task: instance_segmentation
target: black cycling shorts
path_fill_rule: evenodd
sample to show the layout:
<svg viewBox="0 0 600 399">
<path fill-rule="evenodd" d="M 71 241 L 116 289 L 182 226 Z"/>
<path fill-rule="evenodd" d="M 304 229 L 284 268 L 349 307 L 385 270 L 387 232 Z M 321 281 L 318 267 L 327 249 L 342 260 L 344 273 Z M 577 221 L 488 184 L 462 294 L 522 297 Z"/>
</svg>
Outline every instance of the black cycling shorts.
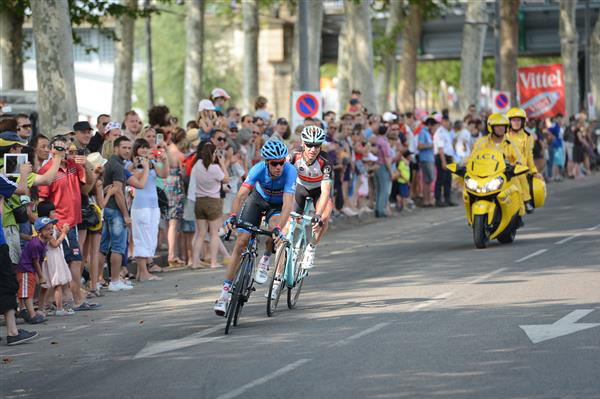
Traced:
<svg viewBox="0 0 600 399">
<path fill-rule="evenodd" d="M 315 188 L 310 190 L 305 187 L 301 185 L 297 185 L 295 193 L 295 204 L 294 211 L 299 214 L 303 214 L 306 202 L 306 198 L 309 197 L 311 198 L 315 207 L 321 195 L 321 187 Z"/>
<path fill-rule="evenodd" d="M 281 212 L 282 204 L 271 203 L 267 201 L 255 190 L 254 190 L 247 199 L 241 211 L 240 219 L 257 227 L 260 227 L 261 219 L 265 216 L 267 224 L 272 216 L 280 216 Z M 246 229 L 238 228 L 238 231 L 249 233 Z"/>
</svg>

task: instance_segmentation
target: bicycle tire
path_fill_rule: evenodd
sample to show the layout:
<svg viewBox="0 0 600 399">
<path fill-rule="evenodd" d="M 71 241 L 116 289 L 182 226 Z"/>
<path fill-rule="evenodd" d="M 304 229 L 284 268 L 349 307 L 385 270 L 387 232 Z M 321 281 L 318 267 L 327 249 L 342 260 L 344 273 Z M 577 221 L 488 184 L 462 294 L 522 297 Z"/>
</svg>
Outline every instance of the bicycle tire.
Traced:
<svg viewBox="0 0 600 399">
<path fill-rule="evenodd" d="M 242 280 L 241 289 L 237 306 L 235 310 L 233 325 L 236 326 L 238 325 L 238 321 L 244 305 L 249 299 L 250 293 L 248 290 L 251 284 L 252 275 L 253 269 L 253 264 L 252 267 L 249 268 L 250 274 L 243 274 L 241 278 Z M 242 259 L 242 270 L 246 270 L 246 266 L 247 262 L 253 262 L 254 258 L 249 255 Z"/>
<path fill-rule="evenodd" d="M 298 277 L 302 271 L 301 266 L 301 262 L 307 245 L 306 241 L 298 253 L 294 267 L 294 285 L 288 288 L 287 299 L 287 303 L 289 310 L 293 309 L 296 305 L 303 285 L 304 278 L 298 280 Z"/>
<path fill-rule="evenodd" d="M 285 281 L 283 277 L 279 284 L 281 285 L 276 298 L 272 300 L 272 292 L 278 267 L 281 261 L 284 261 L 283 265 L 282 276 L 285 276 L 285 272 L 287 265 L 287 257 L 289 253 L 289 249 L 288 245 L 281 245 L 277 251 L 277 252 L 274 264 L 274 270 L 270 278 L 269 285 L 267 300 L 267 316 L 272 317 L 277 307 L 281 293 L 284 288 Z"/>
<path fill-rule="evenodd" d="M 239 302 L 239 298 L 241 294 L 241 283 L 240 279 L 241 273 L 241 268 L 234 281 L 232 294 L 231 301 L 229 305 L 226 324 L 224 334 L 228 336 L 232 322 L 234 318 L 234 315 L 237 311 L 237 307 Z"/>
</svg>

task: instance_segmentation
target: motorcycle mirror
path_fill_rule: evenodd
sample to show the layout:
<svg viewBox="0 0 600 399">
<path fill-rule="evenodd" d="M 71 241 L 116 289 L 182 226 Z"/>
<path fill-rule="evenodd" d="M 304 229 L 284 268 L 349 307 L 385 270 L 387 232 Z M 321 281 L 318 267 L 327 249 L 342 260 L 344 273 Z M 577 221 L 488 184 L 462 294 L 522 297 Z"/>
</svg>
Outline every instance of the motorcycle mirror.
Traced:
<svg viewBox="0 0 600 399">
<path fill-rule="evenodd" d="M 453 173 L 456 173 L 457 165 L 456 163 L 451 163 L 447 165 L 447 169 Z"/>
<path fill-rule="evenodd" d="M 525 166 L 521 165 L 516 165 L 514 169 L 514 176 L 516 176 L 524 174 L 528 172 L 529 170 L 529 168 Z"/>
</svg>

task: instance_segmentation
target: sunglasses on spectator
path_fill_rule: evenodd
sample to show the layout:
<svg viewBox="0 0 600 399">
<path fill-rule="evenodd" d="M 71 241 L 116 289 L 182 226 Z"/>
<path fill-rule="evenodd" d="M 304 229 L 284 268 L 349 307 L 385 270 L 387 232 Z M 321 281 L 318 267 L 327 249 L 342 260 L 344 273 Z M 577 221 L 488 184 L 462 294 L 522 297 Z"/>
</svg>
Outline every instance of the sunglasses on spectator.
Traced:
<svg viewBox="0 0 600 399">
<path fill-rule="evenodd" d="M 314 148 L 321 147 L 321 144 L 317 143 L 304 143 L 305 146 L 309 148 Z"/>
<path fill-rule="evenodd" d="M 32 124 L 26 124 L 18 126 L 19 129 L 23 129 L 23 128 L 27 129 L 31 129 L 32 128 Z"/>
<path fill-rule="evenodd" d="M 255 135 L 259 135 L 262 134 L 258 131 L 253 131 L 253 134 Z"/>
<path fill-rule="evenodd" d="M 216 141 L 225 142 L 226 142 L 226 138 L 224 137 L 220 137 L 216 139 L 218 140 Z"/>
<path fill-rule="evenodd" d="M 281 166 L 285 163 L 285 160 L 272 160 L 274 161 L 269 161 L 269 165 L 274 167 Z"/>
</svg>

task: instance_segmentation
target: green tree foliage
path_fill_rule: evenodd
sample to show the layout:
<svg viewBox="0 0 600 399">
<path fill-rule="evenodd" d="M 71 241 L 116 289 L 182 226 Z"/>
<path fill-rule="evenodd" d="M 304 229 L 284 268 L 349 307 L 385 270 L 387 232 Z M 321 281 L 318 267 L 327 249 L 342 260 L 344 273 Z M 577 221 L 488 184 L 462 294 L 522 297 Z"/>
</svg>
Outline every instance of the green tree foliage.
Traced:
<svg viewBox="0 0 600 399">
<path fill-rule="evenodd" d="M 155 104 L 166 104 L 170 108 L 171 114 L 180 118 L 183 113 L 184 69 L 186 45 L 185 38 L 185 5 L 172 4 L 163 8 L 161 14 L 152 17 L 152 42 Z M 225 89 L 231 97 L 230 104 L 235 104 L 237 99 L 241 98 L 241 86 L 237 65 L 233 65 L 226 46 L 219 42 L 222 38 L 223 30 L 223 22 L 218 18 L 213 18 L 214 12 L 222 10 L 207 5 L 205 24 L 204 63 L 203 79 L 204 97 L 208 98 L 212 89 L 218 87 Z M 147 113 L 147 77 L 144 73 L 134 83 L 134 97 L 133 106 Z M 144 20 L 140 19 L 136 21 L 135 47 L 136 51 L 135 60 L 145 63 L 146 59 L 145 42 Z M 183 125 L 188 121 L 182 121 Z"/>
</svg>

